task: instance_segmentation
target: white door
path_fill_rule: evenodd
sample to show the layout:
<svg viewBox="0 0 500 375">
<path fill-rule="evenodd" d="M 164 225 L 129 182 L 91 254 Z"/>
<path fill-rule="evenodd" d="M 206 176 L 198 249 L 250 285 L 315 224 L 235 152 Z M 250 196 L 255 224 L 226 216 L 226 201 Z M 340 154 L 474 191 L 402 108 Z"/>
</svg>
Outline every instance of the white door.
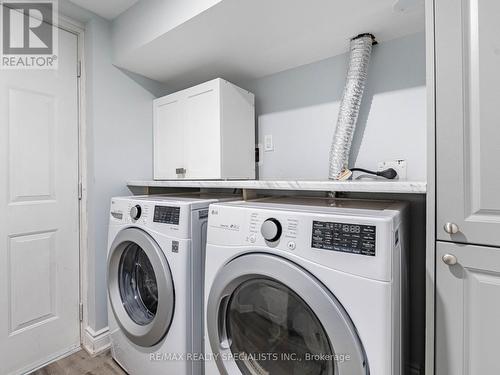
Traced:
<svg viewBox="0 0 500 375">
<path fill-rule="evenodd" d="M 500 114 L 498 110 L 500 94 L 500 21 L 500 1 L 458 0 L 435 0 L 436 28 L 436 92 L 437 182 L 437 236 L 438 240 L 496 246 L 500 246 L 500 175 L 497 170 L 500 157 Z M 455 232 L 444 229 L 446 223 L 456 223 Z"/>
<path fill-rule="evenodd" d="M 154 175 L 155 179 L 173 179 L 182 178 L 185 173 L 181 172 L 185 169 L 183 150 L 184 140 L 183 102 L 180 94 L 173 94 L 166 97 L 155 100 L 153 105 L 154 119 Z"/>
<path fill-rule="evenodd" d="M 61 30 L 59 34 L 59 69 L 54 71 L 0 70 L 0 359 L 0 375 L 25 372 L 69 351 L 80 345 L 79 319 L 79 236 L 78 165 L 77 40 L 75 35 Z"/>
<path fill-rule="evenodd" d="M 187 98 L 185 100 L 185 113 L 186 115 L 184 153 L 185 151 L 186 178 L 197 179 L 217 179 L 221 178 L 221 160 L 220 115 L 220 91 L 212 81 L 205 84 L 199 85 L 189 90 Z"/>
<path fill-rule="evenodd" d="M 500 252 L 498 248 L 437 242 L 436 272 L 436 375 L 487 375 L 500 374 L 499 348 L 500 324 Z M 452 265 L 445 264 L 443 256 L 451 257 L 456 263 Z"/>
</svg>

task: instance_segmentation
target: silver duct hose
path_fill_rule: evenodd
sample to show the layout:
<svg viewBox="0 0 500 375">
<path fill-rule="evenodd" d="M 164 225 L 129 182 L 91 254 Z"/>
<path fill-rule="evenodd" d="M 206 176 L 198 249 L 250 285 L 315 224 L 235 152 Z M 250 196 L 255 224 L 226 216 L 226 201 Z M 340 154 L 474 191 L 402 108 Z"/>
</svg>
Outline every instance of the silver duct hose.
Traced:
<svg viewBox="0 0 500 375">
<path fill-rule="evenodd" d="M 361 34 L 351 40 L 350 47 L 350 57 L 346 83 L 341 101 L 337 124 L 330 151 L 329 179 L 334 180 L 340 180 L 348 178 L 350 175 L 347 170 L 350 150 L 365 86 L 370 58 L 372 50 L 372 46 L 375 42 L 374 36 L 370 34 Z"/>
</svg>

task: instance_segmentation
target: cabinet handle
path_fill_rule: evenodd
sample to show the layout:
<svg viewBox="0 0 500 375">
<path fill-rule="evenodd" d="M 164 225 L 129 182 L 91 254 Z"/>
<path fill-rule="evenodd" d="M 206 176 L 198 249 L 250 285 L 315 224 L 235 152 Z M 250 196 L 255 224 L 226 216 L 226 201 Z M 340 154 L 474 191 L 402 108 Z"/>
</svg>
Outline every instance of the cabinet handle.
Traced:
<svg viewBox="0 0 500 375">
<path fill-rule="evenodd" d="M 186 169 L 184 168 L 176 168 L 176 174 L 184 174 L 186 173 Z"/>
<path fill-rule="evenodd" d="M 456 234 L 458 231 L 459 233 L 459 228 L 456 224 L 451 222 L 447 222 L 444 226 L 444 229 L 446 233 L 451 234 Z"/>
<path fill-rule="evenodd" d="M 442 259 L 444 263 L 451 266 L 456 264 L 458 260 L 457 260 L 456 256 L 455 256 L 451 254 L 446 254 L 444 255 L 443 255 Z"/>
</svg>

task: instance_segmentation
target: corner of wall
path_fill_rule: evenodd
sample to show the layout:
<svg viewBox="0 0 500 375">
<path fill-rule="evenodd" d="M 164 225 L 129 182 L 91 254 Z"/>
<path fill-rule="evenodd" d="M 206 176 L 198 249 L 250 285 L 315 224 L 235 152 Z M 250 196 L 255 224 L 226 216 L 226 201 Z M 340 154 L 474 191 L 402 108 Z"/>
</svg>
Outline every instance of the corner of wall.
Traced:
<svg viewBox="0 0 500 375">
<path fill-rule="evenodd" d="M 108 326 L 95 332 L 91 327 L 86 327 L 83 331 L 82 343 L 84 350 L 88 352 L 91 356 L 95 356 L 109 349 L 110 347 L 110 339 L 109 330 Z"/>
</svg>

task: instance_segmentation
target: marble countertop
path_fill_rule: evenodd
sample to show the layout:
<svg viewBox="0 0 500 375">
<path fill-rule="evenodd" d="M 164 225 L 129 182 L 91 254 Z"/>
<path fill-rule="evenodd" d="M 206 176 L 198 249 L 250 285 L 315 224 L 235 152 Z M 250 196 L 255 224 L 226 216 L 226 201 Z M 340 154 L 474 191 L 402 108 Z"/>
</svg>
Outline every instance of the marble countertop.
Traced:
<svg viewBox="0 0 500 375">
<path fill-rule="evenodd" d="M 355 192 L 390 193 L 405 193 L 422 194 L 426 193 L 427 183 L 422 181 L 374 180 L 362 179 L 364 180 L 344 181 L 314 180 L 165 180 L 144 180 L 130 181 L 126 184 L 131 187 L 200 188 L 252 189 L 279 190 L 318 191 Z"/>
</svg>

